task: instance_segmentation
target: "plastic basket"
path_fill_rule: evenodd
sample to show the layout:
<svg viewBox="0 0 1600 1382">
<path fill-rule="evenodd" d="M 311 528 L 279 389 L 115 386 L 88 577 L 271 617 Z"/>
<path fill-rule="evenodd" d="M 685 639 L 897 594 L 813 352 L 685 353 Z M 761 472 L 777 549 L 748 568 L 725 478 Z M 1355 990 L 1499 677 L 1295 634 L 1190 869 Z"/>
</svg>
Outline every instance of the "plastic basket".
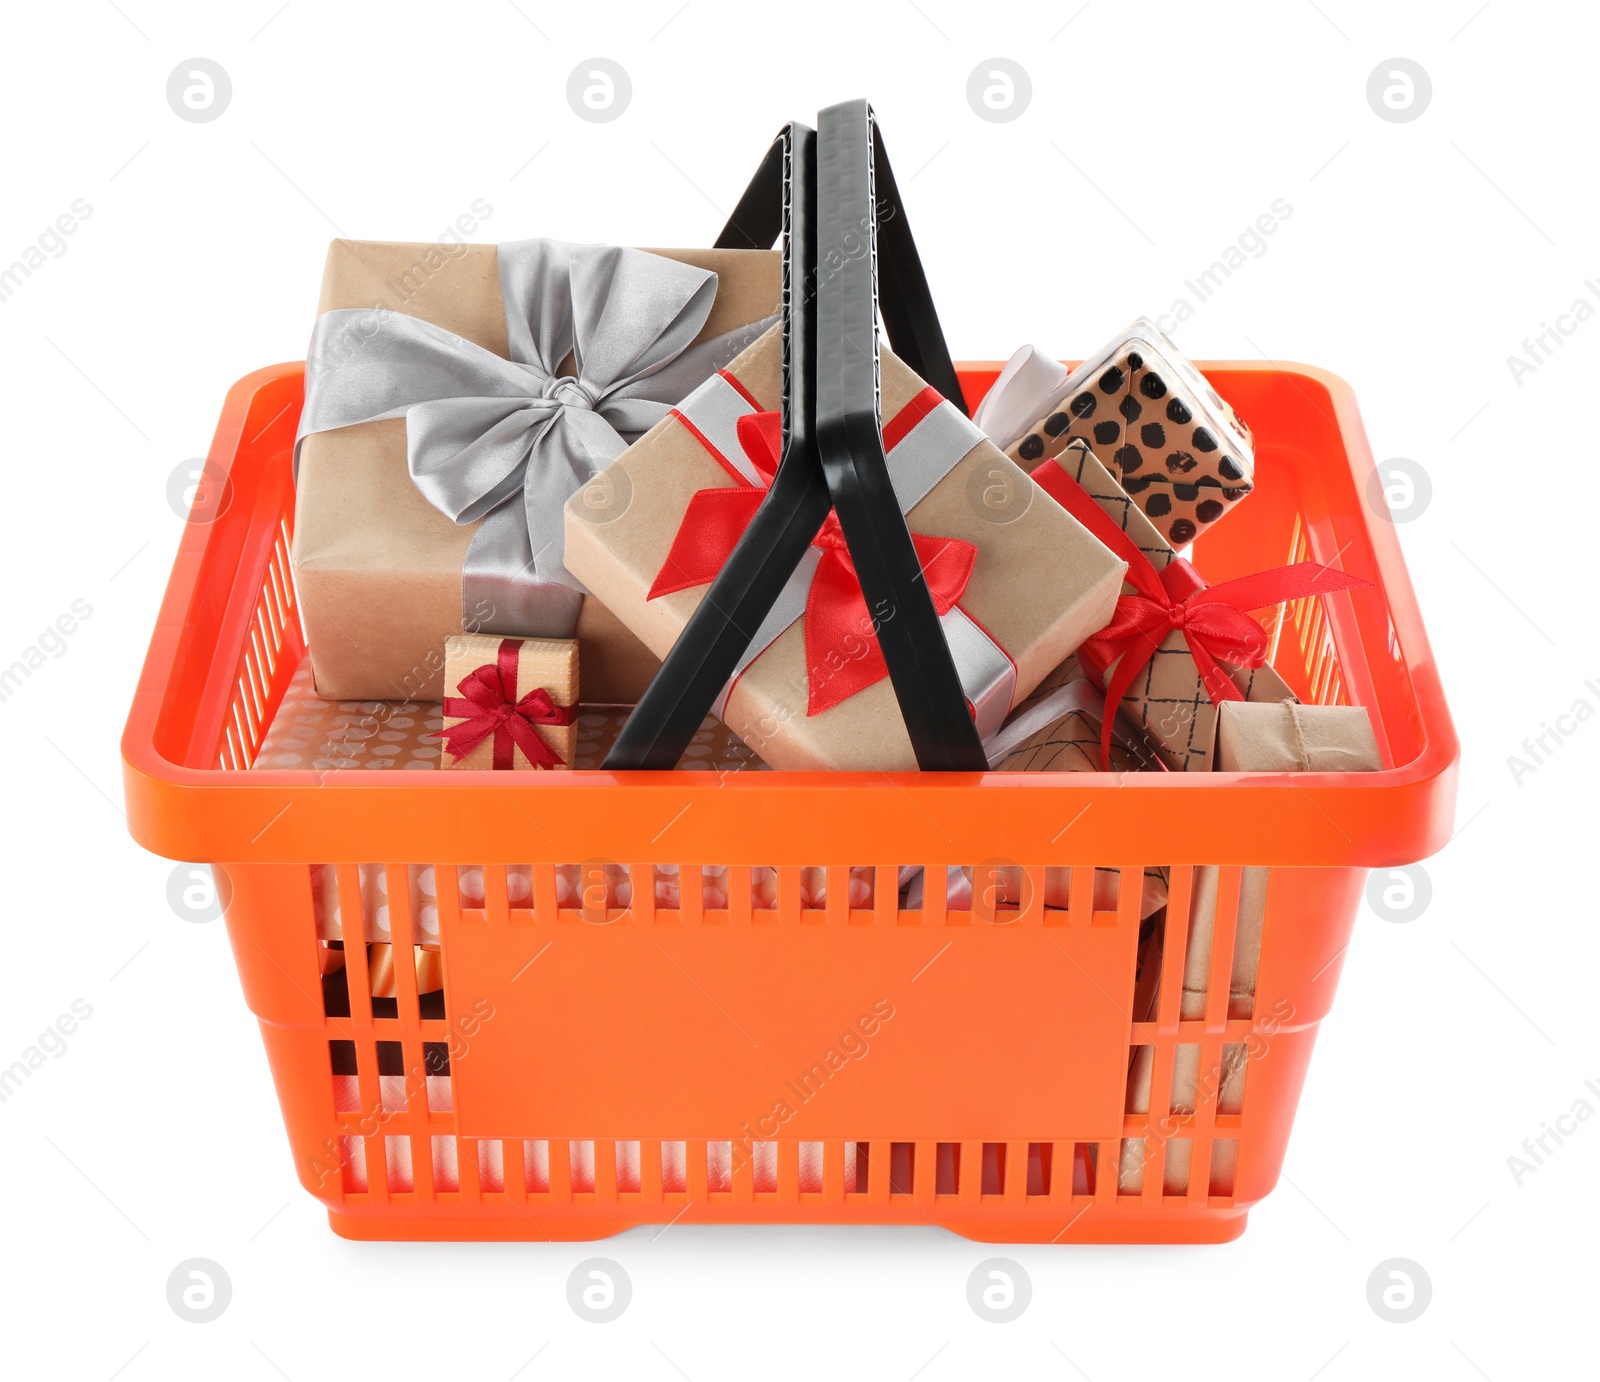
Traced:
<svg viewBox="0 0 1600 1382">
<path fill-rule="evenodd" d="M 1234 1237 L 1277 1178 L 1317 1029 L 1332 999 L 1368 867 L 1423 858 L 1448 838 L 1458 746 L 1392 526 L 1364 500 L 1372 462 L 1349 387 L 1318 369 L 1218 363 L 1205 371 L 1257 431 L 1257 487 L 1247 509 L 1202 537 L 1195 560 L 1214 582 L 1301 557 L 1337 562 L 1375 586 L 1280 611 L 1274 665 L 1305 700 L 1368 706 L 1388 767 L 1364 775 L 744 774 L 585 772 L 504 775 L 249 770 L 254 752 L 304 651 L 290 567 L 291 453 L 303 383 L 298 363 L 250 374 L 229 393 L 209 459 L 228 479 L 219 517 L 186 527 L 123 740 L 128 819 L 139 842 L 167 857 L 222 865 L 229 932 L 246 1000 L 259 1019 L 297 1174 L 342 1235 L 365 1238 L 594 1238 L 650 1221 L 937 1224 L 977 1240 L 1216 1241 Z M 395 944 L 414 938 L 407 870 L 484 868 L 484 906 L 465 910 L 454 887 L 438 886 L 445 1003 L 421 1006 L 410 967 L 399 964 L 394 998 L 370 998 L 364 946 L 348 948 L 348 1016 L 323 992 L 311 870 L 331 866 L 343 898 L 357 896 L 361 864 L 387 874 Z M 1179 1021 L 1184 926 L 1169 926 L 1156 1020 L 1131 1022 L 1140 869 L 1170 867 L 1169 916 L 1186 916 L 1195 864 L 1223 866 L 1208 1015 Z M 923 911 L 899 910 L 895 871 L 1002 861 L 1023 865 L 1035 900 L 1024 909 L 953 911 L 934 888 Z M 682 907 L 659 910 L 647 886 L 627 911 L 556 906 L 556 865 L 682 865 Z M 1243 865 L 1271 866 L 1254 1016 L 1227 1016 L 1230 928 Z M 1198 1045 L 1203 1071 L 1239 1042 L 1251 1057 L 1239 1112 L 1218 1113 L 1215 1082 L 1203 1079 L 1193 1111 L 1168 1112 L 1177 1048 Z M 1063 912 L 1039 904 L 1044 866 L 1124 868 L 1120 910 L 1093 913 L 1087 886 Z M 1156 1048 L 1150 1116 L 1123 1112 L 1130 1050 Z M 1118 1141 L 1149 1138 L 1142 1191 L 1118 1193 Z M 800 908 L 799 867 L 840 869 L 823 909 Z M 727 908 L 706 908 L 694 865 L 730 865 Z M 842 871 L 877 866 L 875 905 L 851 911 Z M 1193 1170 L 1182 1194 L 1164 1192 L 1162 1157 L 1186 1140 Z M 778 906 L 753 907 L 747 865 L 777 867 Z M 512 907 L 503 865 L 532 865 L 532 899 Z M 962 368 L 966 398 L 976 403 L 998 371 L 979 364 Z"/>
</svg>

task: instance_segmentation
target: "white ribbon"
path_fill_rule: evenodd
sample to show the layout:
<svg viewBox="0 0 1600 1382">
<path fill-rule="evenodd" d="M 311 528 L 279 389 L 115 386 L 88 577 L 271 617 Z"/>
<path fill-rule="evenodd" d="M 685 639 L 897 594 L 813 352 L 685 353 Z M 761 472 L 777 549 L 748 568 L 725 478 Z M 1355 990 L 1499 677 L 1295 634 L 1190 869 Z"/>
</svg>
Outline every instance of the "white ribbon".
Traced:
<svg viewBox="0 0 1600 1382">
<path fill-rule="evenodd" d="M 1024 435 L 1059 398 L 1068 374 L 1066 366 L 1042 353 L 1035 346 L 1028 345 L 1019 349 L 1010 359 L 974 414 L 973 422 L 1003 451 Z"/>
</svg>

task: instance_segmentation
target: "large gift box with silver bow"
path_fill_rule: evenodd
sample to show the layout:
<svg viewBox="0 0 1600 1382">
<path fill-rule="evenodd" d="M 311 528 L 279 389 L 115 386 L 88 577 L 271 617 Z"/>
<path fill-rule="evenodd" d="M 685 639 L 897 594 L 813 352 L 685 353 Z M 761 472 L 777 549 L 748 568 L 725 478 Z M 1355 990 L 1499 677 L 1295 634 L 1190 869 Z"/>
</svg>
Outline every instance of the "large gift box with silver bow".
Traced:
<svg viewBox="0 0 1600 1382">
<path fill-rule="evenodd" d="M 889 472 L 981 735 L 994 735 L 1014 705 L 1111 615 L 1126 567 L 1041 490 L 956 409 L 887 349 L 881 352 L 882 431 Z M 567 504 L 568 565 L 654 650 L 663 654 L 674 642 L 761 501 L 777 459 L 782 339 L 775 328 L 728 368 L 708 381 Z M 874 634 L 874 624 L 834 519 L 830 517 L 716 704 L 716 714 L 753 750 L 776 769 L 911 770 L 917 764 Z"/>
<path fill-rule="evenodd" d="M 438 700 L 444 695 L 443 646 L 461 632 L 580 639 L 586 701 L 631 703 L 648 683 L 659 660 L 567 572 L 563 557 L 563 504 L 571 494 L 771 325 L 780 301 L 779 255 L 756 250 L 638 250 L 537 240 L 474 247 L 339 241 L 330 247 L 307 369 L 307 392 L 297 447 L 295 573 L 318 691 L 330 698 Z"/>
</svg>

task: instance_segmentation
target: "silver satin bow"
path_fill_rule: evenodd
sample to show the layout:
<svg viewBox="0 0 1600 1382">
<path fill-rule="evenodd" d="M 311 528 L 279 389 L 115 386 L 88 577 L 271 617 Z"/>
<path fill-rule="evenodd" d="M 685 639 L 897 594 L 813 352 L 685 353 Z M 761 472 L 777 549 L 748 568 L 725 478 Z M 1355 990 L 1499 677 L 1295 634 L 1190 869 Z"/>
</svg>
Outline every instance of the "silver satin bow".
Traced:
<svg viewBox="0 0 1600 1382">
<path fill-rule="evenodd" d="M 337 309 L 317 318 L 309 353 L 299 437 L 369 421 L 405 416 L 409 473 L 423 497 L 459 525 L 481 521 L 463 562 L 463 625 L 480 631 L 523 636 L 571 637 L 585 590 L 564 568 L 563 506 L 569 497 L 715 371 L 728 363 L 777 319 L 772 316 L 693 346 L 716 295 L 717 274 L 641 250 L 538 239 L 500 244 L 498 260 L 510 358 L 505 358 L 417 317 L 385 309 Z M 570 353 L 576 374 L 557 372 Z"/>
</svg>

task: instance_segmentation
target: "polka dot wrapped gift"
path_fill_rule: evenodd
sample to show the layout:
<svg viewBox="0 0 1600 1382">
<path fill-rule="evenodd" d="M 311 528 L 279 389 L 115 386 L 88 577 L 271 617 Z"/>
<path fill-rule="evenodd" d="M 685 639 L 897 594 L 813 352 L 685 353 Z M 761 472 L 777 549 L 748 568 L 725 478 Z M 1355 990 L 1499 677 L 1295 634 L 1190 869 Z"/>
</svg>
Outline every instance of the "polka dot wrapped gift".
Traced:
<svg viewBox="0 0 1600 1382">
<path fill-rule="evenodd" d="M 1062 452 L 1069 443 L 1081 439 L 1174 548 L 1183 548 L 1251 491 L 1254 465 L 1252 433 L 1175 344 L 1150 320 L 1142 318 L 1072 372 L 1029 346 L 1015 354 L 974 419 L 1009 456 L 1028 470 Z"/>
</svg>

